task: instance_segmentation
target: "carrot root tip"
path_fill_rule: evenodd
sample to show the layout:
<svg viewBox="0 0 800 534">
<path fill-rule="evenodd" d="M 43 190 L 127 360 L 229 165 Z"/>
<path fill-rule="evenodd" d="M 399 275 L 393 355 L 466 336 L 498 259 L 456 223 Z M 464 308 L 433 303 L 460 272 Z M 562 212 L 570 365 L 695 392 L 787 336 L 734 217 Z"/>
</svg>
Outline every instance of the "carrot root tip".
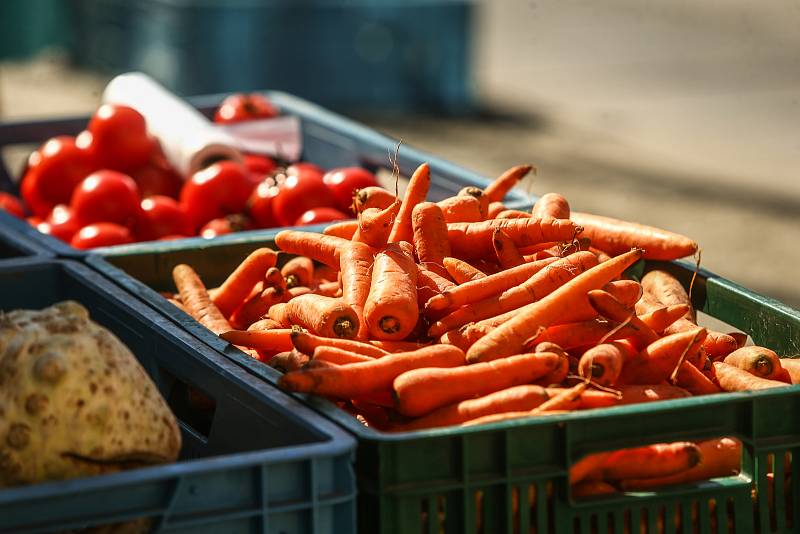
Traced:
<svg viewBox="0 0 800 534">
<path fill-rule="evenodd" d="M 398 332 L 401 328 L 401 324 L 399 320 L 395 317 L 391 316 L 385 316 L 380 319 L 379 324 L 380 329 L 384 332 L 390 334 Z"/>
<path fill-rule="evenodd" d="M 356 325 L 350 319 L 344 318 L 340 318 L 335 321 L 333 326 L 333 330 L 336 335 L 341 338 L 345 338 L 349 339 L 355 336 L 357 329 Z"/>
</svg>

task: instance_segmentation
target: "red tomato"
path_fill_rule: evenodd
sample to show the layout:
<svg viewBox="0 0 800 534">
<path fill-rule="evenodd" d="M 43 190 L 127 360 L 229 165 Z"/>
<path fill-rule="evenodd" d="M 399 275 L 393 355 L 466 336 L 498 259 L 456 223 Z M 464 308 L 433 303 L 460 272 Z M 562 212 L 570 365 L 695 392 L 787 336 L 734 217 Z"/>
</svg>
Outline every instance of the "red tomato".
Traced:
<svg viewBox="0 0 800 534">
<path fill-rule="evenodd" d="M 98 222 L 111 222 L 130 227 L 135 223 L 140 210 L 140 199 L 136 183 L 128 176 L 119 172 L 110 170 L 102 170 L 94 173 L 84 179 L 74 191 L 70 205 L 77 220 L 83 225 Z"/>
<path fill-rule="evenodd" d="M 73 236 L 78 232 L 81 227 L 70 207 L 62 204 L 55 207 L 44 222 L 37 226 L 38 230 L 53 236 L 66 242 L 70 242 Z"/>
<path fill-rule="evenodd" d="M 325 222 L 344 220 L 349 219 L 350 216 L 334 208 L 326 207 L 317 207 L 309 210 L 305 212 L 295 221 L 294 226 L 299 226 L 317 224 Z"/>
<path fill-rule="evenodd" d="M 279 186 L 279 191 L 272 201 L 273 211 L 279 224 L 286 226 L 291 225 L 307 210 L 318 207 L 335 207 L 335 201 L 331 192 L 323 182 L 321 174 L 313 170 L 302 170 L 297 174 L 288 175 L 285 180 Z"/>
<path fill-rule="evenodd" d="M 156 146 L 154 139 L 149 136 L 147 132 L 145 119 L 138 111 L 128 106 L 108 104 L 104 104 L 95 113 L 89 122 L 88 129 L 92 134 L 91 149 L 101 166 L 110 169 L 122 171 L 128 171 L 144 165 L 148 162 Z"/>
<path fill-rule="evenodd" d="M 218 236 L 249 229 L 250 225 L 249 220 L 244 216 L 237 214 L 211 220 L 201 228 L 199 235 L 204 238 L 213 238 Z"/>
<path fill-rule="evenodd" d="M 286 171 L 286 175 L 298 175 L 310 172 L 314 172 L 319 174 L 320 176 L 324 175 L 325 171 L 324 169 L 317 165 L 309 162 L 297 162 L 287 167 Z"/>
<path fill-rule="evenodd" d="M 137 184 L 142 198 L 146 198 L 150 196 L 161 195 L 171 197 L 175 199 L 179 197 L 183 182 L 181 176 L 174 170 L 160 150 L 157 150 L 153 155 L 148 163 L 143 166 L 131 171 L 130 175 Z"/>
<path fill-rule="evenodd" d="M 99 168 L 92 155 L 89 151 L 76 145 L 75 139 L 68 136 L 59 136 L 49 140 L 30 155 L 27 168 L 20 186 L 22 198 L 33 213 L 40 217 L 46 217 L 55 205 L 69 203 L 73 191 L 82 180 Z"/>
<path fill-rule="evenodd" d="M 274 117 L 279 115 L 278 109 L 267 99 L 259 94 L 240 94 L 229 95 L 222 103 L 215 114 L 214 121 L 218 123 L 232 123 L 256 119 L 261 119 Z"/>
<path fill-rule="evenodd" d="M 260 182 L 264 177 L 272 175 L 277 168 L 275 161 L 266 156 L 251 154 L 244 155 L 244 164 L 250 173 L 255 177 L 257 182 Z"/>
<path fill-rule="evenodd" d="M 131 234 L 128 228 L 117 224 L 105 222 L 100 222 L 85 226 L 78 231 L 70 242 L 71 246 L 81 249 L 86 249 L 104 246 L 109 246 L 132 243 L 133 239 Z"/>
<path fill-rule="evenodd" d="M 196 230 L 212 219 L 223 217 L 228 214 L 239 213 L 244 210 L 248 199 L 254 187 L 244 166 L 230 161 L 221 161 L 195 173 L 184 185 L 180 197 L 180 201 L 188 217 L 192 229 Z"/>
<path fill-rule="evenodd" d="M 187 217 L 179 203 L 171 197 L 156 195 L 141 200 L 141 210 L 135 228 L 135 234 L 139 240 L 147 241 L 159 239 L 165 236 L 174 235 L 190 235 L 190 231 Z"/>
<path fill-rule="evenodd" d="M 4 192 L 0 192 L 0 210 L 3 210 L 19 218 L 25 218 L 25 210 L 23 205 L 19 199 L 8 193 Z"/>
<path fill-rule="evenodd" d="M 250 196 L 247 205 L 250 217 L 256 228 L 271 228 L 279 225 L 273 211 L 273 201 L 280 190 L 273 180 L 268 179 L 261 182 L 254 190 Z"/>
<path fill-rule="evenodd" d="M 353 201 L 353 195 L 360 189 L 372 186 L 379 186 L 378 182 L 373 174 L 365 169 L 358 167 L 345 167 L 331 170 L 323 176 L 323 181 L 331 190 L 336 201 L 336 205 L 339 210 L 349 214 L 354 214 L 351 208 Z"/>
</svg>

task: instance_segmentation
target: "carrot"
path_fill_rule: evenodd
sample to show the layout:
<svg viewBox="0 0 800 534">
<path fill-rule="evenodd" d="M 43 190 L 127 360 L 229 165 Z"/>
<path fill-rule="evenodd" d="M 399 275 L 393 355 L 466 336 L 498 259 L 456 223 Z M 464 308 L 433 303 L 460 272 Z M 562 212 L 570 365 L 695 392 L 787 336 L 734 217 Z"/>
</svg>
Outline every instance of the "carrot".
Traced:
<svg viewBox="0 0 800 534">
<path fill-rule="evenodd" d="M 393 387 L 396 395 L 398 412 L 407 416 L 419 416 L 445 405 L 475 397 L 481 396 L 514 386 L 531 382 L 555 369 L 561 359 L 559 355 L 551 353 L 517 355 L 495 361 L 445 369 L 439 368 L 424 368 L 412 370 L 400 375 L 394 380 Z"/>
<path fill-rule="evenodd" d="M 433 324 L 427 333 L 432 337 L 437 337 L 452 329 L 462 326 L 468 323 L 494 317 L 500 314 L 514 310 L 541 299 L 585 271 L 597 265 L 596 257 L 588 252 L 580 252 L 554 262 L 536 273 L 520 285 L 509 289 L 498 296 L 493 296 L 488 298 L 457 309 Z"/>
<path fill-rule="evenodd" d="M 731 332 L 726 335 L 730 336 L 735 340 L 737 344 L 737 348 L 741 348 L 745 346 L 747 342 L 748 336 L 746 333 L 740 332 Z"/>
<path fill-rule="evenodd" d="M 608 319 L 620 323 L 626 322 L 635 329 L 635 333 L 630 338 L 635 341 L 636 348 L 641 349 L 654 342 L 661 337 L 634 314 L 636 313 L 625 308 L 618 300 L 608 293 L 602 290 L 593 290 L 588 293 L 589 302 L 598 313 Z"/>
<path fill-rule="evenodd" d="M 398 200 L 384 209 L 370 208 L 358 214 L 358 229 L 351 239 L 356 242 L 362 242 L 376 248 L 381 248 L 386 245 L 398 213 L 401 207 L 401 202 Z"/>
<path fill-rule="evenodd" d="M 507 234 L 500 228 L 494 230 L 493 243 L 495 253 L 499 263 L 503 269 L 508 269 L 526 263 L 516 246 Z"/>
<path fill-rule="evenodd" d="M 611 256 L 605 252 L 594 247 L 590 246 L 588 250 L 593 253 L 597 256 L 600 263 L 607 261 L 611 259 Z"/>
<path fill-rule="evenodd" d="M 433 272 L 423 268 L 419 268 L 417 282 L 417 304 L 421 305 L 438 296 L 444 291 L 456 285 L 453 282 Z M 426 311 L 425 315 L 432 319 L 438 319 L 443 316 L 446 312 Z"/>
<path fill-rule="evenodd" d="M 342 293 L 341 284 L 335 281 L 336 282 L 327 282 L 319 285 L 314 289 L 312 291 L 317 294 L 325 296 L 334 297 L 341 297 Z"/>
<path fill-rule="evenodd" d="M 221 333 L 220 337 L 230 343 L 260 350 L 266 350 L 278 352 L 289 351 L 293 349 L 293 345 L 291 341 L 291 329 L 275 329 L 264 331 L 251 331 L 231 330 Z"/>
<path fill-rule="evenodd" d="M 518 411 L 487 415 L 461 423 L 462 428 L 463 427 L 483 425 L 511 420 L 528 418 L 535 416 L 562 415 L 570 412 L 567 410 L 553 410 L 537 413 L 533 411 Z"/>
<path fill-rule="evenodd" d="M 450 255 L 450 247 L 447 238 L 447 228 L 442 211 L 437 204 L 430 202 L 421 202 L 413 208 L 412 215 L 413 242 L 420 265 L 425 268 L 447 278 L 448 273 L 444 266 L 444 259 Z"/>
<path fill-rule="evenodd" d="M 281 352 L 271 357 L 267 362 L 269 366 L 278 370 L 284 373 L 299 370 L 309 363 L 309 357 L 306 355 L 298 353 L 295 351 L 289 351 L 287 352 Z"/>
<path fill-rule="evenodd" d="M 487 275 L 475 267 L 464 261 L 456 258 L 447 257 L 443 259 L 443 264 L 450 277 L 458 284 L 462 284 L 473 281 L 485 278 Z"/>
<path fill-rule="evenodd" d="M 368 362 L 356 363 L 329 369 L 322 369 L 289 373 L 280 378 L 278 384 L 281 388 L 291 391 L 313 393 L 341 398 L 355 398 L 376 391 L 389 388 L 396 377 L 409 370 L 424 367 L 454 367 L 464 364 L 464 353 L 457 348 L 446 345 L 436 345 L 411 352 L 392 354 Z"/>
<path fill-rule="evenodd" d="M 724 363 L 735 366 L 761 378 L 772 380 L 779 380 L 783 373 L 783 368 L 781 365 L 781 360 L 775 352 L 767 348 L 756 346 L 749 346 L 735 350 L 724 358 Z"/>
<path fill-rule="evenodd" d="M 579 364 L 579 372 L 580 376 L 590 379 L 594 382 L 603 386 L 609 386 L 615 384 L 622 369 L 625 357 L 622 349 L 617 345 L 612 342 L 598 345 L 588 350 L 581 356 Z"/>
<path fill-rule="evenodd" d="M 732 365 L 727 364 L 723 362 L 713 362 L 713 373 L 717 383 L 725 391 L 746 391 L 788 386 L 783 382 L 772 380 L 764 379 L 751 374 L 746 371 Z"/>
<path fill-rule="evenodd" d="M 263 279 L 267 270 L 275 265 L 277 258 L 277 253 L 270 248 L 259 248 L 251 253 L 228 277 L 223 283 L 213 298 L 213 302 L 224 316 L 229 317 L 238 306 L 242 304 L 253 288 L 259 281 Z"/>
<path fill-rule="evenodd" d="M 286 314 L 291 324 L 301 326 L 322 337 L 351 339 L 356 336 L 359 326 L 359 319 L 355 310 L 341 299 L 312 294 L 306 294 L 294 298 L 286 304 Z"/>
<path fill-rule="evenodd" d="M 577 499 L 584 499 L 603 496 L 618 493 L 618 490 L 612 485 L 606 482 L 600 481 L 584 481 L 575 485 L 571 488 L 572 496 Z"/>
<path fill-rule="evenodd" d="M 651 299 L 656 304 L 661 306 L 680 305 L 687 305 L 688 309 L 684 318 L 692 323 L 696 324 L 696 314 L 685 288 L 681 284 L 673 275 L 666 271 L 655 269 L 647 272 L 641 280 L 641 282 L 645 295 Z"/>
<path fill-rule="evenodd" d="M 677 304 L 654 309 L 649 312 L 638 316 L 640 320 L 658 334 L 662 334 L 666 328 L 682 317 L 689 310 L 689 306 L 682 304 Z"/>
<path fill-rule="evenodd" d="M 302 256 L 297 256 L 286 262 L 280 271 L 285 279 L 287 288 L 291 288 L 297 286 L 311 286 L 314 276 L 314 267 L 313 262 L 310 258 Z"/>
<path fill-rule="evenodd" d="M 572 387 L 564 389 L 533 410 L 530 414 L 534 415 L 549 411 L 560 410 L 569 410 L 574 402 L 579 399 L 586 390 L 588 386 L 587 382 L 582 382 Z"/>
<path fill-rule="evenodd" d="M 482 221 L 484 217 L 481 211 L 481 203 L 479 199 L 473 196 L 467 195 L 457 195 L 438 202 L 437 204 L 441 209 L 446 223 L 467 222 L 477 222 Z"/>
<path fill-rule="evenodd" d="M 545 260 L 524 264 L 498 273 L 467 282 L 455 287 L 449 288 L 442 292 L 440 297 L 434 297 L 427 302 L 426 309 L 438 311 L 457 307 L 482 300 L 492 295 L 499 294 L 505 290 L 522 283 L 548 265 L 556 261 L 556 257 Z"/>
<path fill-rule="evenodd" d="M 589 290 L 601 287 L 641 257 L 642 251 L 637 249 L 614 258 L 610 261 L 598 265 L 579 275 L 540 300 L 518 311 L 515 317 L 506 322 L 472 345 L 467 354 L 467 360 L 472 363 L 502 357 L 517 353 L 522 349 L 525 341 L 554 322 L 577 303 L 587 300 L 586 294 Z"/>
<path fill-rule="evenodd" d="M 263 284 L 263 289 L 272 288 L 287 289 L 287 285 L 286 281 L 281 272 L 281 270 L 276 267 L 270 267 L 267 271 L 264 277 Z"/>
<path fill-rule="evenodd" d="M 546 375 L 536 381 L 537 385 L 548 386 L 558 384 L 564 381 L 569 373 L 570 369 L 570 356 L 562 347 L 550 342 L 543 342 L 535 346 L 533 352 L 537 353 L 550 352 L 557 354 L 562 358 L 558 367 Z"/>
<path fill-rule="evenodd" d="M 701 461 L 695 466 L 672 475 L 657 477 L 634 479 L 624 479 L 619 482 L 622 489 L 626 491 L 644 491 L 666 486 L 705 480 L 713 478 L 733 476 L 739 473 L 741 469 L 741 455 L 742 445 L 738 439 L 727 437 L 701 441 L 696 444 L 701 454 Z"/>
<path fill-rule="evenodd" d="M 543 387 L 535 385 L 520 385 L 498 391 L 478 398 L 465 400 L 444 406 L 410 422 L 394 428 L 398 431 L 409 431 L 455 425 L 473 419 L 487 415 L 515 411 L 531 410 L 547 400 L 548 394 Z"/>
<path fill-rule="evenodd" d="M 531 165 L 526 164 L 513 167 L 507 170 L 488 185 L 484 190 L 484 194 L 490 203 L 502 201 L 508 192 L 535 167 Z"/>
<path fill-rule="evenodd" d="M 282 302 L 286 294 L 285 290 L 279 287 L 268 287 L 268 288 L 252 297 L 240 306 L 231 316 L 230 322 L 238 328 L 247 328 L 266 314 L 272 305 Z"/>
<path fill-rule="evenodd" d="M 654 444 L 642 447 L 623 449 L 612 452 L 600 466 L 603 480 L 616 481 L 626 479 L 660 477 L 672 475 L 693 467 L 699 464 L 702 459 L 702 453 L 696 444 L 689 442 L 677 442 L 673 443 Z"/>
<path fill-rule="evenodd" d="M 365 244 L 353 242 L 342 248 L 340 257 L 342 300 L 354 310 L 358 318 L 359 324 L 357 335 L 358 339 L 366 339 L 368 331 L 367 323 L 364 317 L 364 309 L 370 292 L 371 276 L 370 272 L 372 268 L 374 259 L 372 249 Z"/>
<path fill-rule="evenodd" d="M 699 351 L 707 333 L 704 328 L 697 327 L 693 330 L 670 335 L 659 339 L 643 349 L 636 358 L 626 361 L 619 378 L 623 384 L 656 384 L 668 379 L 682 360 L 690 363 Z"/>
<path fill-rule="evenodd" d="M 374 360 L 373 358 L 338 348 L 329 346 L 318 346 L 313 353 L 312 361 L 323 361 L 339 365 L 343 365 Z"/>
<path fill-rule="evenodd" d="M 570 207 L 568 202 L 565 197 L 557 193 L 547 193 L 538 199 L 532 208 L 531 213 L 531 217 L 542 219 L 548 217 L 559 219 L 570 219 Z"/>
<path fill-rule="evenodd" d="M 336 281 L 340 278 L 341 274 L 339 270 L 339 265 L 333 266 L 323 264 L 321 265 L 315 265 L 314 273 L 311 286 L 316 288 L 319 284 Z"/>
<path fill-rule="evenodd" d="M 428 192 L 430 184 L 430 170 L 427 163 L 422 163 L 415 171 L 409 181 L 399 212 L 398 212 L 388 238 L 388 243 L 395 243 L 403 241 L 408 242 L 412 242 L 413 238 L 412 219 L 412 212 L 414 207 L 420 202 L 424 202 Z"/>
<path fill-rule="evenodd" d="M 674 383 L 678 386 L 687 390 L 693 395 L 702 395 L 719 393 L 723 391 L 717 386 L 704 374 L 692 364 L 688 362 L 683 362 L 676 373 Z"/>
<path fill-rule="evenodd" d="M 684 389 L 679 387 L 666 384 L 658 384 L 656 385 L 627 385 L 619 386 L 618 388 L 622 395 L 620 400 L 620 404 L 632 404 L 689 397 L 691 393 Z"/>
<path fill-rule="evenodd" d="M 487 208 L 487 216 L 484 218 L 487 220 L 492 220 L 496 218 L 498 214 L 502 213 L 502 212 L 507 210 L 506 206 L 501 202 L 491 202 Z"/>
<path fill-rule="evenodd" d="M 209 297 L 203 282 L 192 268 L 185 264 L 179 264 L 173 270 L 173 279 L 180 296 L 185 311 L 204 326 L 216 334 L 230 330 L 230 324 L 218 308 Z"/>
<path fill-rule="evenodd" d="M 570 484 L 576 484 L 584 480 L 596 480 L 601 477 L 600 468 L 613 452 L 602 452 L 585 455 L 577 461 L 573 463 L 569 470 L 569 480 Z"/>
<path fill-rule="evenodd" d="M 417 268 L 412 256 L 412 247 L 408 242 L 390 244 L 375 257 L 369 292 L 364 309 L 364 317 L 370 336 L 377 339 L 402 340 L 413 330 L 419 316 L 417 301 Z"/>
<path fill-rule="evenodd" d="M 168 301 L 174 306 L 188 314 L 190 313 L 184 308 L 184 307 L 180 300 L 173 298 L 167 298 Z"/>
<path fill-rule="evenodd" d="M 581 231 L 581 227 L 568 220 L 550 219 L 546 220 L 536 219 L 497 219 L 473 223 L 454 223 L 448 224 L 448 238 L 450 242 L 453 256 L 463 259 L 478 259 L 487 257 L 492 255 L 493 249 L 492 241 L 495 228 L 500 228 L 505 231 L 518 248 L 524 247 L 547 241 L 566 241 L 571 240 Z"/>
<path fill-rule="evenodd" d="M 323 230 L 323 234 L 337 237 L 349 240 L 350 241 L 358 228 L 358 221 L 354 220 L 347 220 L 332 223 Z"/>
<path fill-rule="evenodd" d="M 281 324 L 273 320 L 268 318 L 264 318 L 252 323 L 247 329 L 249 331 L 263 331 L 275 329 L 282 328 Z"/>
<path fill-rule="evenodd" d="M 290 254 L 305 256 L 334 268 L 338 269 L 340 250 L 350 244 L 349 240 L 330 235 L 292 230 L 284 230 L 275 235 L 275 243 L 281 250 Z"/>
<path fill-rule="evenodd" d="M 381 340 L 370 340 L 369 343 L 374 346 L 382 349 L 390 353 L 407 352 L 418 350 L 429 345 L 430 344 L 422 343 L 403 341 Z"/>
<path fill-rule="evenodd" d="M 696 242 L 685 236 L 657 228 L 632 222 L 580 212 L 571 212 L 570 219 L 584 228 L 584 235 L 590 238 L 594 246 L 613 256 L 623 253 L 633 247 L 644 248 L 644 259 L 665 260 L 673 260 L 694 254 L 699 247 Z"/>
<path fill-rule="evenodd" d="M 525 342 L 525 347 L 529 348 L 543 342 L 548 341 L 567 349 L 597 344 L 603 337 L 611 341 L 628 337 L 636 332 L 634 327 L 626 325 L 612 333 L 617 324 L 597 319 L 550 326 L 537 336 Z"/>
<path fill-rule="evenodd" d="M 354 196 L 354 200 L 353 204 L 357 214 L 371 208 L 384 209 L 393 203 L 398 199 L 390 191 L 378 186 L 370 186 L 365 188 L 358 190 Z"/>
<path fill-rule="evenodd" d="M 290 289 L 286 290 L 285 295 L 284 302 L 287 302 L 293 298 L 303 295 L 307 294 L 314 293 L 314 289 L 313 291 L 312 288 L 305 286 L 297 286 Z"/>
<path fill-rule="evenodd" d="M 531 218 L 531 214 L 520 210 L 510 209 L 506 209 L 495 215 L 494 219 L 506 219 L 527 218 Z"/>
<path fill-rule="evenodd" d="M 300 352 L 313 356 L 315 350 L 319 347 L 323 346 L 332 347 L 353 353 L 374 358 L 378 358 L 389 354 L 388 352 L 370 344 L 354 340 L 334 338 L 325 338 L 296 328 L 291 334 L 291 338 L 294 348 Z"/>
<path fill-rule="evenodd" d="M 782 367 L 786 370 L 790 378 L 792 384 L 800 384 L 800 359 L 796 358 L 781 358 L 780 362 Z"/>
</svg>

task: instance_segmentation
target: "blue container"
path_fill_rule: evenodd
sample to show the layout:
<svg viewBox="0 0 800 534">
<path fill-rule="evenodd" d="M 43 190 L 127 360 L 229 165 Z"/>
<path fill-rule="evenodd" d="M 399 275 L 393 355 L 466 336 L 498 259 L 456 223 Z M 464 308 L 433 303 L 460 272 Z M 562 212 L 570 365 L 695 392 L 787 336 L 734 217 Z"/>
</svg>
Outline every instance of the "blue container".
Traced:
<svg viewBox="0 0 800 534">
<path fill-rule="evenodd" d="M 73 0 L 75 40 L 72 52 L 73 60 L 80 65 L 115 73 L 133 70 L 146 72 L 180 95 L 270 88 L 289 92 L 339 110 L 428 110 L 447 113 L 462 113 L 473 108 L 470 61 L 473 2 L 468 0 L 264 0 L 142 0 L 135 2 L 120 0 Z"/>
<path fill-rule="evenodd" d="M 70 298 L 86 306 L 92 318 L 116 334 L 136 355 L 180 421 L 183 443 L 179 462 L 107 475 L 0 490 L 0 531 L 17 533 L 61 531 L 149 518 L 154 532 L 295 533 L 346 533 L 355 531 L 355 483 L 352 467 L 354 441 L 345 433 L 293 399 L 249 376 L 240 368 L 199 343 L 181 329 L 82 264 L 62 260 L 40 261 L 25 259 L 0 264 L 0 310 L 25 308 L 38 309 Z M 187 402 L 187 392 L 190 387 L 213 399 L 213 407 L 204 411 Z"/>
<path fill-rule="evenodd" d="M 300 98 L 282 92 L 265 92 L 266 96 L 279 107 L 283 114 L 300 117 L 303 140 L 303 160 L 310 161 L 326 168 L 349 166 L 361 166 L 374 172 L 382 168 L 388 169 L 388 151 L 393 151 L 398 141 L 355 121 L 346 118 Z M 428 198 L 435 201 L 454 195 L 467 186 L 485 187 L 490 181 L 486 177 L 428 153 L 404 144 L 399 151 L 398 164 L 401 174 L 408 176 L 423 162 L 428 162 L 431 170 L 431 183 Z M 89 117 L 63 119 L 0 123 L 0 148 L 11 145 L 38 144 L 56 135 L 75 135 L 85 128 Z M 26 225 L 15 225 L 28 239 L 41 243 L 60 256 L 83 256 L 83 252 L 45 235 Z M 513 189 L 503 200 L 508 208 L 529 209 L 536 199 L 518 189 Z M 209 117 L 226 95 L 219 94 L 189 98 L 190 102 Z M 0 164 L 0 189 L 14 190 L 12 172 Z M 260 230 L 225 236 L 235 241 L 253 236 L 268 236 L 274 234 L 272 230 Z M 135 245 L 137 249 L 146 250 L 150 248 L 160 249 L 161 243 L 144 243 Z M 1 227 L 9 218 L 0 218 Z"/>
</svg>

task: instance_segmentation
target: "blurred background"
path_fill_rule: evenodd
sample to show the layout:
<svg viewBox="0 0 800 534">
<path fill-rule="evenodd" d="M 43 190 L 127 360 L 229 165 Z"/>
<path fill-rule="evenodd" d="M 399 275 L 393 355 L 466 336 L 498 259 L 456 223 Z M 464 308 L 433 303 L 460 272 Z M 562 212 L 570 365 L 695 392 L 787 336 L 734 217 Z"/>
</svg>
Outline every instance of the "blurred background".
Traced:
<svg viewBox="0 0 800 534">
<path fill-rule="evenodd" d="M 0 120 L 92 113 L 99 103 L 102 90 L 112 75 L 131 70 L 143 70 L 180 95 L 263 89 L 285 90 L 356 118 L 384 132 L 491 177 L 516 163 L 534 163 L 539 172 L 522 185 L 534 195 L 556 190 L 567 197 L 574 208 L 655 225 L 690 235 L 701 243 L 703 266 L 750 288 L 800 308 L 800 248 L 793 246 L 800 233 L 800 3 L 795 0 L 674 0 L 654 3 L 637 0 L 348 0 L 6 0 L 0 3 Z M 4 153 L 10 165 L 25 155 Z"/>
</svg>

